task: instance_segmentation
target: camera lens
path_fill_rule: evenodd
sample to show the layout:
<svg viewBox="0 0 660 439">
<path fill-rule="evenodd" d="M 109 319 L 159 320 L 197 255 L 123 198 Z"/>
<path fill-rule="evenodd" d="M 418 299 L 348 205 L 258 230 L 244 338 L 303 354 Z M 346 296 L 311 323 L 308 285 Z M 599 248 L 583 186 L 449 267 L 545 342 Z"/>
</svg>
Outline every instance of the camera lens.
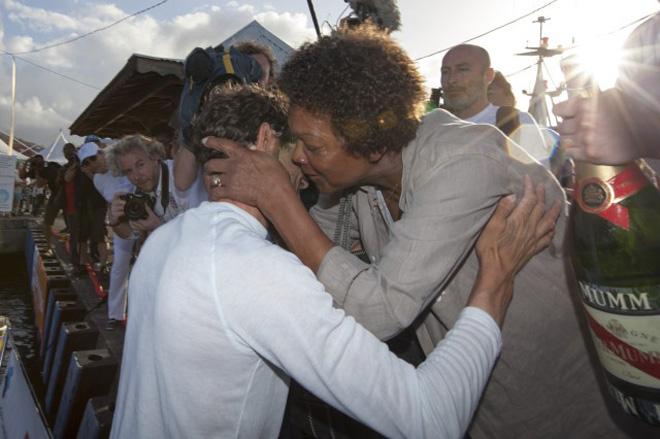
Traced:
<svg viewBox="0 0 660 439">
<path fill-rule="evenodd" d="M 138 220 L 144 219 L 148 217 L 145 207 L 145 203 L 144 198 L 129 194 L 126 199 L 126 203 L 124 207 L 124 211 L 125 215 L 128 219 L 133 221 Z"/>
</svg>

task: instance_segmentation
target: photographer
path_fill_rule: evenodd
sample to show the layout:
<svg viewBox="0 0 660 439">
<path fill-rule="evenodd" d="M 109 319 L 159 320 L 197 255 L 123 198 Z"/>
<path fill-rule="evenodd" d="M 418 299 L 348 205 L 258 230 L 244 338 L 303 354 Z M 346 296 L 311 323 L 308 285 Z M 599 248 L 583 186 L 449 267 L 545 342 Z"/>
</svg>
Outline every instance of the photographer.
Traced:
<svg viewBox="0 0 660 439">
<path fill-rule="evenodd" d="M 124 320 L 124 315 L 127 287 L 128 274 L 130 270 L 130 261 L 133 244 L 133 240 L 121 238 L 115 233 L 113 239 L 113 254 L 108 293 L 108 321 L 105 330 L 112 330 L 116 328 L 119 321 Z M 133 190 L 133 186 L 125 176 L 113 176 L 109 169 L 104 151 L 94 142 L 84 143 L 78 152 L 79 157 L 83 171 L 91 175 L 95 187 L 107 202 L 111 203 L 115 194 L 120 192 L 125 193 Z"/>
<path fill-rule="evenodd" d="M 172 160 L 164 160 L 164 146 L 159 142 L 141 135 L 131 135 L 124 138 L 109 150 L 107 156 L 109 166 L 115 176 L 124 175 L 135 187 L 134 193 L 118 192 L 113 195 L 109 217 L 109 225 L 113 227 L 114 232 L 122 238 L 137 237 L 145 238 L 150 232 L 189 208 L 189 191 L 178 191 L 174 185 L 173 166 Z"/>
<path fill-rule="evenodd" d="M 199 180 L 200 170 L 200 162 L 196 157 L 196 151 L 185 133 L 185 127 L 192 125 L 192 120 L 215 90 L 229 82 L 240 82 L 251 83 L 256 82 L 262 85 L 268 85 L 273 78 L 275 59 L 271 49 L 261 44 L 251 41 L 245 41 L 237 44 L 232 48 L 238 51 L 232 53 L 232 62 L 235 66 L 235 76 L 229 76 L 224 69 L 224 63 L 219 63 L 217 58 L 210 58 L 211 62 L 215 62 L 215 66 L 211 75 L 200 81 L 193 81 L 189 84 L 184 84 L 180 106 L 179 116 L 181 127 L 184 131 L 181 140 L 181 144 L 174 157 L 174 175 L 176 187 L 180 190 L 188 190 L 194 185 L 199 186 L 191 202 L 191 207 L 195 207 L 208 198 L 202 184 L 194 183 Z M 186 59 L 187 68 L 192 69 L 194 64 L 193 59 L 198 50 L 196 48 Z M 199 88 L 199 97 L 194 91 L 194 87 Z"/>
</svg>

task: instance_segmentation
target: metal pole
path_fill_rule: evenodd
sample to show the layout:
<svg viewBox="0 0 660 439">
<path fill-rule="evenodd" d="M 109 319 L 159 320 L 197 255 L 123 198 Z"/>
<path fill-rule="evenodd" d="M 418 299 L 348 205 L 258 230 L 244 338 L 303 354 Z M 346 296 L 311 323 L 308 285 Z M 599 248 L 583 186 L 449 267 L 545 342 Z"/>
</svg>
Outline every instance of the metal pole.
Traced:
<svg viewBox="0 0 660 439">
<path fill-rule="evenodd" d="M 12 56 L 12 69 L 11 92 L 11 101 L 10 124 L 9 137 L 8 141 L 9 155 L 11 155 L 13 150 L 15 119 L 16 90 L 16 66 L 15 57 Z"/>
<path fill-rule="evenodd" d="M 320 39 L 321 37 L 320 29 L 317 18 L 315 12 L 312 0 L 307 0 L 308 5 L 313 22 L 316 32 L 318 38 Z"/>
</svg>

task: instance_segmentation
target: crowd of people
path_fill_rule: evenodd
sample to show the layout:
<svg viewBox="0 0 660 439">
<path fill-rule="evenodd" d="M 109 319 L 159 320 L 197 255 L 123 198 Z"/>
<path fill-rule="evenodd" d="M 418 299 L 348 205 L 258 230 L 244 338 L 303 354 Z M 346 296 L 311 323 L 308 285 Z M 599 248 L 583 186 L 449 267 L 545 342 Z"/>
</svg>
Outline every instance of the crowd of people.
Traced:
<svg viewBox="0 0 660 439">
<path fill-rule="evenodd" d="M 91 175 L 81 161 L 75 145 L 68 143 L 63 146 L 63 153 L 67 162 L 62 165 L 53 161 L 45 161 L 42 155 L 37 154 L 24 163 L 17 172 L 20 179 L 32 179 L 35 187 L 43 187 L 48 194 L 44 215 L 44 229 L 48 243 L 52 245 L 54 221 L 61 211 L 66 227 L 59 232 L 68 234 L 71 270 L 74 275 L 83 274 L 83 264 L 94 263 L 95 270 L 103 274 L 107 269 L 107 255 L 105 222 L 106 202 L 95 188 Z M 89 136 L 88 141 L 96 145 L 107 146 L 102 140 L 95 136 Z"/>
<path fill-rule="evenodd" d="M 34 159 L 33 172 L 51 188 L 43 223 L 49 231 L 59 209 L 67 217 L 71 262 L 78 266 L 95 248 L 102 268 L 107 226 L 114 235 L 108 312 L 112 325 L 128 316 L 111 437 L 472 437 L 626 437 L 629 432 L 608 411 L 576 303 L 566 245 L 568 201 L 548 159 L 559 135 L 540 128 L 529 113 L 518 110 L 506 80 L 492 68 L 487 50 L 467 43 L 448 50 L 442 61 L 443 108 L 422 114 L 426 98 L 422 78 L 410 57 L 384 30 L 367 24 L 339 29 L 297 49 L 275 78 L 274 59 L 268 48 L 250 42 L 235 46 L 257 73 L 250 81 L 207 79 L 180 121 L 170 158 L 161 142 L 136 133 L 111 144 L 89 137 L 79 149 L 67 144 L 64 167 Z M 660 155 L 659 150 L 640 146 L 658 133 L 658 100 L 637 98 L 638 84 L 658 79 L 658 60 L 646 52 L 640 63 L 656 67 L 639 81 L 630 70 L 624 85 L 593 98 L 575 98 L 557 106 L 562 147 L 575 158 L 611 164 Z M 597 143 L 602 129 L 623 130 L 623 124 L 647 120 L 654 111 L 655 128 L 625 129 L 625 146 Z M 638 48 L 657 43 L 658 14 L 631 37 Z M 309 210 L 299 192 L 311 184 L 319 192 L 316 204 Z M 612 114 L 612 99 L 626 102 L 626 111 Z"/>
</svg>

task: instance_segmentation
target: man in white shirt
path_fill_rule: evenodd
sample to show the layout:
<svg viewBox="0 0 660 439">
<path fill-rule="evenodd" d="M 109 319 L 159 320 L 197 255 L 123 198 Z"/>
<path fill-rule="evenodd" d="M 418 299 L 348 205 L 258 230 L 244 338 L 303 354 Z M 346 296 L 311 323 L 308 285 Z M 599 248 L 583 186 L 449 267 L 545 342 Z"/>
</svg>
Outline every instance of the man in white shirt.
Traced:
<svg viewBox="0 0 660 439">
<path fill-rule="evenodd" d="M 118 235 L 124 238 L 135 236 L 145 237 L 152 231 L 162 224 L 172 219 L 190 207 L 190 193 L 197 188 L 193 185 L 186 191 L 177 190 L 174 183 L 172 160 L 163 160 L 165 155 L 163 145 L 156 140 L 140 135 L 125 136 L 108 151 L 108 164 L 114 175 L 119 176 L 125 176 L 135 187 L 134 195 L 145 201 L 143 209 L 139 207 L 140 202 L 134 199 L 129 208 L 129 212 L 126 212 L 127 198 L 125 192 L 118 192 L 113 196 L 109 217 L 110 224 Z M 131 207 L 138 207 L 134 212 Z"/>
<path fill-rule="evenodd" d="M 479 46 L 467 44 L 461 44 L 450 49 L 443 58 L 441 70 L 441 80 L 444 102 L 444 108 L 460 118 L 477 124 L 489 124 L 497 126 L 514 141 L 521 146 L 535 159 L 543 163 L 551 152 L 541 130 L 535 120 L 529 113 L 508 107 L 499 107 L 490 103 L 488 99 L 488 87 L 494 77 L 495 72 L 491 66 L 489 54 L 486 50 Z M 513 130 L 507 132 L 506 126 L 514 122 Z M 505 111 L 498 118 L 498 111 Z M 525 159 L 520 157 L 516 159 Z"/>
<path fill-rule="evenodd" d="M 106 330 L 114 330 L 117 326 L 118 322 L 124 320 L 126 304 L 127 284 L 134 239 L 124 239 L 113 232 L 113 255 L 108 292 L 108 320 Z M 96 142 L 89 142 L 82 145 L 78 152 L 78 156 L 83 170 L 93 175 L 94 185 L 108 203 L 112 202 L 115 194 L 132 192 L 135 188 L 125 176 L 114 176 L 109 170 L 105 154 Z"/>
<path fill-rule="evenodd" d="M 268 241 L 268 221 L 256 207 L 229 200 L 204 203 L 158 228 L 147 240 L 135 266 L 129 287 L 133 301 L 125 339 L 120 381 L 111 438 L 146 437 L 277 437 L 287 397 L 289 376 L 332 405 L 389 437 L 461 437 L 468 425 L 501 345 L 499 327 L 509 302 L 513 275 L 537 249 L 531 240 L 504 239 L 490 226 L 505 223 L 507 212 L 499 208 L 477 245 L 483 266 L 465 310 L 451 332 L 417 369 L 394 356 L 381 342 L 341 310 L 334 308 L 332 298 L 297 257 Z M 278 92 L 249 86 L 224 90 L 206 105 L 196 125 L 196 143 L 207 136 L 218 137 L 220 142 L 258 149 L 290 162 L 291 149 L 284 146 L 289 139 L 286 101 Z M 544 226 L 537 229 L 543 204 L 530 201 L 530 189 L 511 216 L 520 215 L 518 224 L 537 237 L 545 234 Z M 212 199 L 214 190 L 222 186 L 222 175 L 212 174 L 205 167 L 204 182 Z M 292 180 L 300 180 L 300 170 L 292 173 Z"/>
</svg>

